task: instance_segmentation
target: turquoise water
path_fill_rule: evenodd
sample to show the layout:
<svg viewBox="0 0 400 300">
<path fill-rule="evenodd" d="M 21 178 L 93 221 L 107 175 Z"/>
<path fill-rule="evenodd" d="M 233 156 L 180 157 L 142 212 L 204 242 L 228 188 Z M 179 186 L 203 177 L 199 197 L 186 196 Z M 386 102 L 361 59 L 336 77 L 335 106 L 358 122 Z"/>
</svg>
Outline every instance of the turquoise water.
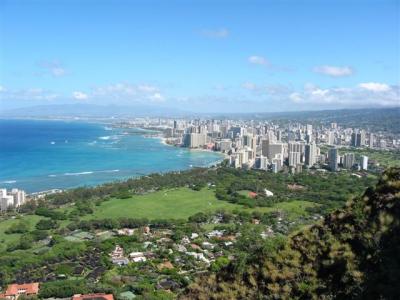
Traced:
<svg viewBox="0 0 400 300">
<path fill-rule="evenodd" d="M 9 188 L 14 187 L 24 189 L 28 192 L 33 192 L 56 188 L 62 189 L 83 186 L 91 186 L 99 184 L 157 172 L 188 169 L 195 166 L 210 166 L 223 158 L 220 154 L 178 148 L 162 144 L 160 139 L 144 137 L 145 131 L 138 129 L 128 131 L 120 129 L 113 129 L 105 125 L 79 122 L 24 120 L 0 120 L 0 187 Z"/>
</svg>

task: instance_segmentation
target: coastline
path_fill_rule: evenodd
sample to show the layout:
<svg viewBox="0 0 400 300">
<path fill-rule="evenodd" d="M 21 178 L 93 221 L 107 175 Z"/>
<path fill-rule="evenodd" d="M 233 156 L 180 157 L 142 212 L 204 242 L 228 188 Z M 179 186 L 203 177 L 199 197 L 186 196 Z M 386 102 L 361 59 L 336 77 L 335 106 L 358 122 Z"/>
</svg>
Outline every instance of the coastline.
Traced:
<svg viewBox="0 0 400 300">
<path fill-rule="evenodd" d="M 153 143 L 147 144 L 150 148 L 150 152 L 144 151 L 149 154 L 141 159 L 128 153 L 126 163 L 121 165 L 121 160 L 125 160 L 125 157 L 118 156 L 119 162 L 114 166 L 100 164 L 95 167 L 93 165 L 72 165 L 68 168 L 58 170 L 50 168 L 54 163 L 54 159 L 48 162 L 47 152 L 43 152 L 46 158 L 45 163 L 50 167 L 44 169 L 43 173 L 36 171 L 25 176 L 17 176 L 13 177 L 13 174 L 23 174 L 16 168 L 10 167 L 1 180 L 1 186 L 8 189 L 16 188 L 24 190 L 29 194 L 40 193 L 55 189 L 69 190 L 85 186 L 90 187 L 94 187 L 118 181 L 125 181 L 131 178 L 135 178 L 153 173 L 158 173 L 162 174 L 175 171 L 188 170 L 194 167 L 202 167 L 206 168 L 220 163 L 224 158 L 222 153 L 215 152 L 202 149 L 193 149 L 181 148 L 187 153 L 190 151 L 202 151 L 215 155 L 205 156 L 198 156 L 191 157 L 187 154 L 178 154 L 180 148 L 176 147 L 176 151 L 167 151 L 170 159 L 166 161 L 166 165 L 159 163 L 165 161 L 161 158 L 157 149 L 161 149 L 165 146 L 174 146 L 167 142 L 166 138 L 160 135 L 146 136 L 146 132 L 155 132 L 144 128 L 135 127 L 131 130 L 137 130 L 136 134 L 123 135 L 127 137 L 140 136 L 147 138 L 155 138 L 159 140 L 154 142 L 163 146 L 150 147 Z M 73 147 L 79 147 L 71 143 L 62 143 L 57 141 L 54 145 L 48 143 L 54 138 L 44 141 L 43 145 L 48 145 L 41 151 L 46 151 L 49 149 L 55 153 Z M 105 125 L 111 125 L 100 121 L 95 122 L 80 120 L 35 120 L 31 119 L 30 121 L 48 121 L 61 122 L 66 124 L 70 123 L 95 124 L 104 128 Z M 83 142 L 86 144 L 90 141 L 92 145 L 98 145 L 102 143 L 115 143 L 102 138 L 101 133 L 90 138 L 95 139 L 97 143 L 93 144 L 91 140 Z M 65 147 L 64 149 L 53 151 L 57 148 L 47 148 L 57 146 Z M 123 152 L 129 152 L 136 151 L 134 147 Z M 88 156 L 90 149 L 82 154 Z M 155 164 L 152 155 L 157 155 Z M 36 164 L 28 169 L 35 170 Z M 136 150 L 144 153 L 140 147 Z M 22 121 L 28 121 L 27 119 L 19 119 Z M 120 131 L 117 127 L 113 131 Z M 7 119 L 14 122 L 16 119 Z M 110 155 L 108 161 L 112 161 Z M 172 159 L 176 156 L 176 162 Z M 122 135 L 121 139 L 126 139 Z M 6 151 L 2 153 L 6 156 Z M 20 157 L 21 161 L 25 158 Z M 131 143 L 135 144 L 135 140 Z M 58 166 L 60 162 L 56 164 Z"/>
<path fill-rule="evenodd" d="M 223 160 L 228 159 L 229 159 L 229 155 L 225 153 L 220 152 L 207 149 L 197 148 L 193 148 L 179 147 L 176 145 L 171 144 L 167 142 L 168 140 L 169 139 L 161 136 L 155 136 L 153 137 L 148 137 L 150 138 L 154 138 L 159 139 L 161 144 L 166 145 L 172 147 L 186 149 L 187 151 L 194 152 L 201 152 L 217 154 L 221 156 L 221 159 L 218 160 L 214 163 L 211 164 L 217 164 L 222 162 Z"/>
</svg>

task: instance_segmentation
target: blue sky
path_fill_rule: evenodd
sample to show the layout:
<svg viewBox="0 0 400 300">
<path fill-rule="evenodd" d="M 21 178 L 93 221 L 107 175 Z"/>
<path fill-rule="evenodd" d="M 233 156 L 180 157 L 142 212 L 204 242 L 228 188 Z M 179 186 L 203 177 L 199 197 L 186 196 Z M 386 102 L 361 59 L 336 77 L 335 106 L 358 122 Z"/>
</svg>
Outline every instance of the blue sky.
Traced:
<svg viewBox="0 0 400 300">
<path fill-rule="evenodd" d="M 131 105 L 145 104 L 171 107 L 200 112 L 240 112 L 300 110 L 353 107 L 399 106 L 400 62 L 400 2 L 380 0 L 372 1 L 178 1 L 21 1 L 1 0 L 0 8 L 0 109 L 46 104 L 81 103 Z"/>
</svg>

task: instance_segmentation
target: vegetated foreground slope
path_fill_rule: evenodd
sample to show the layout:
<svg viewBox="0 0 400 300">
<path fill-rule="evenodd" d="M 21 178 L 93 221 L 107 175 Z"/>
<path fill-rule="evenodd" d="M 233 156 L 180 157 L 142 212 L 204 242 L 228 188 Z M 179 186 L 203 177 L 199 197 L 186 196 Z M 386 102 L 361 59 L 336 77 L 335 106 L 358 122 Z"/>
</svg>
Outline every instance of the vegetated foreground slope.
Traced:
<svg viewBox="0 0 400 300">
<path fill-rule="evenodd" d="M 216 274 L 203 276 L 187 290 L 181 299 L 400 299 L 400 168 L 393 168 L 385 172 L 376 187 L 367 189 L 363 196 L 348 202 L 346 207 L 329 215 L 320 223 L 305 229 L 292 236 L 281 246 L 271 247 L 272 251 L 265 253 L 253 253 L 254 259 L 244 268 L 233 262 Z"/>
</svg>

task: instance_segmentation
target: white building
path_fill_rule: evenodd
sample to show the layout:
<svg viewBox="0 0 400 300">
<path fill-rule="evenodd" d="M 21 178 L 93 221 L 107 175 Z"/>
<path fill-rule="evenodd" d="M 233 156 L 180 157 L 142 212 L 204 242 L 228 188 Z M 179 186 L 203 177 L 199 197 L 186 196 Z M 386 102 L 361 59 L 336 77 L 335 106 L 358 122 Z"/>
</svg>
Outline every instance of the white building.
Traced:
<svg viewBox="0 0 400 300">
<path fill-rule="evenodd" d="M 363 170 L 367 170 L 368 168 L 368 157 L 366 156 L 362 156 L 361 159 L 361 167 Z"/>
<path fill-rule="evenodd" d="M 288 145 L 289 167 L 290 166 L 296 166 L 302 162 L 302 157 L 304 153 L 305 149 L 305 144 L 300 142 L 290 142 Z"/>
<path fill-rule="evenodd" d="M 267 170 L 268 168 L 268 158 L 264 156 L 261 156 L 260 159 L 260 166 L 259 168 L 263 170 Z"/>
<path fill-rule="evenodd" d="M 1 211 L 5 211 L 10 208 L 16 208 L 20 206 L 26 202 L 26 195 L 24 191 L 16 189 L 12 189 L 8 194 L 6 189 L 0 189 L 0 209 Z"/>
<path fill-rule="evenodd" d="M 23 204 L 25 203 L 26 199 L 26 195 L 24 191 L 16 189 L 12 189 L 10 195 L 13 197 L 14 201 L 14 207 L 18 207 Z"/>
<path fill-rule="evenodd" d="M 334 145 L 335 139 L 335 135 L 333 131 L 329 131 L 327 134 L 327 144 L 330 145 Z"/>
</svg>

